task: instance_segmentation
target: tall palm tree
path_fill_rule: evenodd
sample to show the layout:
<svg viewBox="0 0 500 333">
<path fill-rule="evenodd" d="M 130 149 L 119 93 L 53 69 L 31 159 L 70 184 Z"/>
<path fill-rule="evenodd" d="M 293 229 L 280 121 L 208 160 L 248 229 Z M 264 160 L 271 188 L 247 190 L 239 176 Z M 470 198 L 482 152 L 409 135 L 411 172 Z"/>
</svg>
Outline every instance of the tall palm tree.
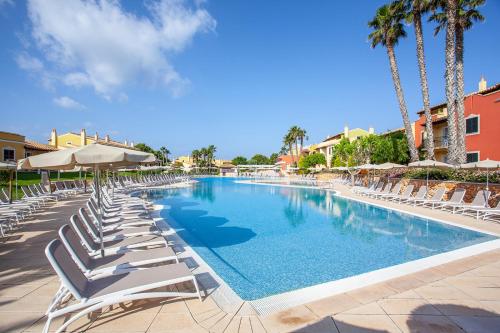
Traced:
<svg viewBox="0 0 500 333">
<path fill-rule="evenodd" d="M 283 140 L 283 145 L 288 147 L 288 152 L 290 153 L 292 160 L 292 164 L 294 161 L 294 155 L 292 147 L 294 140 L 293 136 L 290 130 L 289 131 L 284 137 Z"/>
<path fill-rule="evenodd" d="M 300 157 L 300 155 L 298 141 L 299 139 L 300 127 L 296 126 L 292 126 L 289 130 L 290 138 L 291 138 L 293 143 L 295 143 L 295 151 L 297 160 L 297 164 Z"/>
<path fill-rule="evenodd" d="M 193 158 L 193 163 L 196 165 L 198 165 L 199 160 L 201 157 L 201 153 L 200 151 L 196 149 L 197 150 L 193 150 L 191 154 L 192 160 Z"/>
<path fill-rule="evenodd" d="M 426 121 L 425 129 L 426 135 L 425 146 L 427 153 L 427 158 L 434 160 L 434 141 L 432 119 L 430 108 L 430 102 L 425 61 L 424 48 L 424 44 L 422 26 L 422 15 L 429 11 L 430 5 L 429 0 L 404 0 L 404 5 L 407 9 L 406 19 L 409 23 L 413 23 L 416 40 L 416 50 L 419 69 L 421 89 L 422 95 L 424 112 Z"/>
<path fill-rule="evenodd" d="M 208 152 L 207 148 L 201 148 L 200 150 L 200 154 L 203 161 L 203 166 L 208 166 Z"/>
<path fill-rule="evenodd" d="M 208 162 L 209 166 L 211 166 L 214 159 L 215 154 L 216 150 L 216 147 L 213 145 L 209 145 L 207 148 Z"/>
<path fill-rule="evenodd" d="M 374 30 L 368 35 L 373 49 L 380 44 L 386 48 L 390 64 L 391 72 L 396 94 L 398 99 L 400 111 L 402 116 L 409 148 L 411 161 L 418 161 L 418 152 L 416 148 L 411 125 L 409 118 L 403 91 L 400 80 L 398 67 L 396 60 L 394 48 L 400 39 L 407 35 L 401 22 L 404 18 L 404 7 L 399 3 L 393 3 L 389 5 L 383 5 L 378 9 L 374 18 L 367 24 Z"/>
<path fill-rule="evenodd" d="M 475 22 L 482 22 L 486 18 L 479 12 L 478 7 L 484 5 L 485 0 L 458 0 L 457 3 L 455 29 L 455 41 L 456 99 L 457 130 L 456 147 L 457 152 L 456 159 L 457 164 L 466 162 L 465 131 L 464 100 L 465 96 L 464 89 L 464 64 L 463 60 L 464 50 L 464 32 L 472 28 Z M 447 9 L 447 2 L 444 0 L 433 0 L 433 6 L 435 10 L 440 9 L 442 11 L 437 11 L 429 18 L 438 24 L 435 29 L 435 35 L 447 27 L 447 21 L 448 14 Z"/>
<path fill-rule="evenodd" d="M 162 146 L 159 150 L 163 157 L 164 163 L 165 165 L 168 161 L 168 156 L 170 153 L 170 152 L 166 147 Z"/>
<path fill-rule="evenodd" d="M 304 129 L 299 127 L 298 132 L 297 130 L 297 134 L 300 144 L 300 152 L 302 152 L 303 148 L 304 140 L 308 140 L 307 131 Z"/>
</svg>

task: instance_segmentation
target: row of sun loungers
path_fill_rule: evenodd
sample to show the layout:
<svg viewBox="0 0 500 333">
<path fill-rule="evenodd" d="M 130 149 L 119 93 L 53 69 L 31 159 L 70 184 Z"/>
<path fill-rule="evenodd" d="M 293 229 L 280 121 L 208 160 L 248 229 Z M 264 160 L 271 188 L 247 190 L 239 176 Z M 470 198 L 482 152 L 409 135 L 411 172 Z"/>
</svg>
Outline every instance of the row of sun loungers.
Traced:
<svg viewBox="0 0 500 333">
<path fill-rule="evenodd" d="M 82 317 L 107 306 L 136 300 L 175 297 L 197 297 L 201 299 L 201 295 L 196 278 L 185 263 L 179 261 L 176 253 L 164 236 L 161 229 L 149 215 L 150 204 L 141 198 L 130 196 L 129 192 L 139 187 L 155 186 L 174 182 L 172 177 L 142 177 L 140 182 L 133 179 L 121 178 L 115 183 L 116 187 L 113 194 L 109 194 L 110 188 L 106 187 L 99 192 L 100 208 L 100 216 L 98 212 L 98 198 L 95 189 L 84 206 L 70 217 L 69 223 L 61 227 L 57 238 L 48 244 L 45 253 L 60 280 L 61 285 L 47 311 L 47 320 L 43 332 L 48 332 L 55 317 L 66 316 L 67 320 L 55 332 L 61 332 L 69 325 Z M 103 228 L 104 257 L 101 253 L 100 232 L 100 222 Z M 187 290 L 185 284 L 181 290 L 171 287 L 180 283 L 187 283 L 192 286 Z M 184 180 L 177 178 L 176 182 Z"/>
<path fill-rule="evenodd" d="M 376 182 L 368 187 L 356 186 L 352 188 L 353 192 L 359 195 L 384 200 L 393 201 L 399 203 L 403 203 L 415 206 L 421 206 L 436 209 L 447 210 L 454 214 L 461 214 L 474 216 L 477 219 L 481 218 L 485 219 L 495 216 L 500 216 L 500 201 L 495 208 L 489 208 L 488 203 L 491 193 L 490 191 L 482 190 L 478 191 L 471 203 L 465 203 L 464 200 L 466 190 L 459 188 L 455 189 L 448 200 L 444 200 L 446 193 L 446 188 L 438 188 L 429 198 L 427 186 L 420 186 L 414 194 L 414 185 L 410 184 L 405 187 L 402 192 L 402 182 L 397 182 L 394 186 L 389 182 L 385 184 L 382 182 Z"/>
</svg>

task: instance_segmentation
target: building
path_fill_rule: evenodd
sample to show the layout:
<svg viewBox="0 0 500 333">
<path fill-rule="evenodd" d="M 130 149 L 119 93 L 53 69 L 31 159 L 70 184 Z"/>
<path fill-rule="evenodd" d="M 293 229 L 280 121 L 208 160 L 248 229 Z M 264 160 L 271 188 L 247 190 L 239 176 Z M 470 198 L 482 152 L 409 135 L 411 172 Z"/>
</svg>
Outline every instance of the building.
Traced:
<svg viewBox="0 0 500 333">
<path fill-rule="evenodd" d="M 333 149 L 335 145 L 339 143 L 342 139 L 346 138 L 350 141 L 353 141 L 359 138 L 374 134 L 374 128 L 370 127 L 367 131 L 363 129 L 359 128 L 351 129 L 346 125 L 343 132 L 332 136 L 329 136 L 324 140 L 320 143 L 315 145 L 315 151 L 321 153 L 326 157 L 327 165 L 330 169 L 331 165 L 331 161 L 333 154 Z"/>
<path fill-rule="evenodd" d="M 62 134 L 58 135 L 56 129 L 53 129 L 51 133 L 50 138 L 48 141 L 49 145 L 57 149 L 61 149 L 79 147 L 87 145 L 93 143 L 97 143 L 121 148 L 134 149 L 134 144 L 130 143 L 126 140 L 123 142 L 119 142 L 111 139 L 109 135 L 105 135 L 105 138 L 100 138 L 96 132 L 94 136 L 88 136 L 85 129 L 82 129 L 79 134 L 73 132 L 69 132 Z"/>
<path fill-rule="evenodd" d="M 39 143 L 31 140 L 27 140 L 24 135 L 13 133 L 0 131 L 0 161 L 7 162 L 15 162 L 26 157 L 37 155 L 39 154 L 57 150 L 57 149 L 51 146 Z"/>
<path fill-rule="evenodd" d="M 183 155 L 185 156 L 180 156 L 175 159 L 174 163 L 178 164 L 182 164 L 184 167 L 188 167 L 190 168 L 195 166 L 194 163 L 193 159 L 191 156 Z M 230 164 L 233 162 L 230 160 L 216 159 L 214 160 L 213 161 L 213 165 L 216 167 L 220 167 L 225 164 Z"/>
<path fill-rule="evenodd" d="M 288 170 L 288 168 L 293 167 L 296 160 L 296 157 L 291 155 L 282 155 L 278 157 L 276 163 L 274 164 L 280 166 L 281 171 L 284 172 Z"/>
<path fill-rule="evenodd" d="M 487 159 L 500 160 L 500 150 L 497 145 L 500 141 L 500 83 L 488 88 L 485 79 L 481 78 L 477 92 L 466 95 L 464 102 L 465 108 L 464 113 L 466 121 L 466 135 L 465 140 L 467 156 L 467 161 L 472 162 Z M 447 106 L 445 102 L 431 107 L 435 152 L 435 158 L 439 161 L 447 162 L 448 146 L 448 133 Z M 414 124 L 415 132 L 415 141 L 417 148 L 425 149 L 425 142 L 426 138 L 425 127 L 425 115 L 423 110 L 418 112 L 419 118 Z"/>
</svg>

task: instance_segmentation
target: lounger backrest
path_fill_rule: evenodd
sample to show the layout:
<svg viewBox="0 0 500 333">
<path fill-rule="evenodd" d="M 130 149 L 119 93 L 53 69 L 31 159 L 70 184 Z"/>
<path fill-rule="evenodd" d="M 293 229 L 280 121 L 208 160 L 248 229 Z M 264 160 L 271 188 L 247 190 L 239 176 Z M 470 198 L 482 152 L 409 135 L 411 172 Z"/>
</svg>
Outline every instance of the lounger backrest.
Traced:
<svg viewBox="0 0 500 333">
<path fill-rule="evenodd" d="M 76 231 L 85 247 L 91 252 L 96 251 L 100 248 L 99 247 L 98 245 L 89 234 L 89 232 L 86 227 L 84 223 L 79 216 L 75 214 L 71 216 L 70 221 L 71 225 L 72 225 L 74 230 Z"/>
<path fill-rule="evenodd" d="M 392 187 L 392 183 L 388 182 L 382 192 L 383 193 L 389 193 Z"/>
<path fill-rule="evenodd" d="M 391 192 L 391 193 L 396 194 L 398 194 L 400 192 L 401 186 L 401 182 L 398 182 L 393 188 Z"/>
<path fill-rule="evenodd" d="M 442 187 L 440 188 L 438 188 L 431 198 L 431 200 L 436 201 L 440 201 L 443 197 L 446 191 L 446 188 Z"/>
<path fill-rule="evenodd" d="M 413 184 L 409 184 L 405 189 L 402 194 L 401 196 L 405 198 L 406 198 L 410 197 L 413 191 L 414 187 L 414 185 Z"/>
<path fill-rule="evenodd" d="M 0 190 L 0 202 L 3 203 L 9 203 L 9 199 L 4 192 L 3 188 L 1 192 Z"/>
<path fill-rule="evenodd" d="M 486 206 L 487 203 L 489 199 L 491 192 L 489 191 L 483 190 L 479 190 L 481 191 L 478 191 L 471 204 L 473 206 Z"/>
<path fill-rule="evenodd" d="M 56 239 L 48 244 L 45 251 L 47 257 L 60 279 L 62 284 L 67 288 L 76 299 L 82 299 L 88 284 L 88 280 L 73 260 L 68 252 L 60 240 Z"/>
<path fill-rule="evenodd" d="M 80 216 L 82 220 L 87 227 L 96 239 L 97 238 L 99 237 L 99 231 L 96 226 L 94 220 L 88 215 L 86 210 L 84 208 L 80 208 L 79 211 Z M 87 202 L 87 207 L 90 207 L 88 203 Z M 90 214 L 94 215 L 92 212 Z"/>
<path fill-rule="evenodd" d="M 87 271 L 91 263 L 91 259 L 86 249 L 82 245 L 79 237 L 72 228 L 68 225 L 63 225 L 59 230 L 59 236 L 61 240 L 67 249 L 72 256 L 79 267 L 83 271 Z"/>
<path fill-rule="evenodd" d="M 461 188 L 456 188 L 453 193 L 451 197 L 448 201 L 448 203 L 462 203 L 463 201 L 463 199 L 466 193 L 466 190 Z"/>
<path fill-rule="evenodd" d="M 37 196 L 41 195 L 43 193 L 40 193 L 38 189 L 37 189 L 35 185 L 28 185 L 29 188 L 31 192 L 32 193 Z"/>
<path fill-rule="evenodd" d="M 414 198 L 419 199 L 424 199 L 427 193 L 427 187 L 425 186 L 421 186 L 415 195 Z"/>
</svg>

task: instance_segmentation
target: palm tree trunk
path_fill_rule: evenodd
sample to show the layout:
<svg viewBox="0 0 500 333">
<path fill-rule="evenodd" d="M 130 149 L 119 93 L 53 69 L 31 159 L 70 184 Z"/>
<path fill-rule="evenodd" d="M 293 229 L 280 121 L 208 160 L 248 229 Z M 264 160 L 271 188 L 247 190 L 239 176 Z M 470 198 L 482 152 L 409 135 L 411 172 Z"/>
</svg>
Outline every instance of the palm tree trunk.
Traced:
<svg viewBox="0 0 500 333">
<path fill-rule="evenodd" d="M 289 150 L 292 160 L 292 165 L 294 162 L 294 156 L 293 151 L 292 144 L 291 142 L 287 143 L 289 144 Z"/>
<path fill-rule="evenodd" d="M 416 148 L 411 125 L 409 118 L 408 113 L 400 80 L 399 73 L 396 60 L 393 46 L 388 42 L 386 47 L 389 58 L 391 70 L 392 77 L 395 89 L 399 104 L 400 111 L 402 116 L 409 148 L 411 161 L 419 161 L 418 152 Z"/>
<path fill-rule="evenodd" d="M 424 110 L 426 121 L 426 125 L 425 129 L 427 135 L 425 143 L 425 147 L 427 151 L 427 158 L 434 160 L 434 141 L 432 119 L 430 108 L 430 104 L 428 87 L 426 70 L 424 48 L 423 34 L 422 30 L 421 15 L 419 11 L 415 10 L 413 13 L 413 18 L 416 40 L 416 47 L 420 78 Z"/>
<path fill-rule="evenodd" d="M 455 46 L 456 14 L 457 4 L 456 0 L 447 0 L 446 8 L 447 24 L 446 28 L 445 55 L 445 73 L 448 120 L 448 159 L 449 163 L 457 164 L 457 136 L 455 98 L 456 89 L 455 68 Z"/>
<path fill-rule="evenodd" d="M 466 128 L 464 112 L 464 83 L 463 50 L 463 29 L 458 23 L 456 26 L 456 34 L 455 38 L 456 42 L 456 70 L 457 92 L 457 102 L 456 106 L 457 120 L 457 162 L 461 164 L 466 162 L 466 157 L 465 134 Z"/>
<path fill-rule="evenodd" d="M 297 159 L 296 164 L 297 167 L 298 165 L 298 164 L 300 157 L 299 150 L 298 139 L 296 136 L 295 141 L 295 146 Z"/>
</svg>

